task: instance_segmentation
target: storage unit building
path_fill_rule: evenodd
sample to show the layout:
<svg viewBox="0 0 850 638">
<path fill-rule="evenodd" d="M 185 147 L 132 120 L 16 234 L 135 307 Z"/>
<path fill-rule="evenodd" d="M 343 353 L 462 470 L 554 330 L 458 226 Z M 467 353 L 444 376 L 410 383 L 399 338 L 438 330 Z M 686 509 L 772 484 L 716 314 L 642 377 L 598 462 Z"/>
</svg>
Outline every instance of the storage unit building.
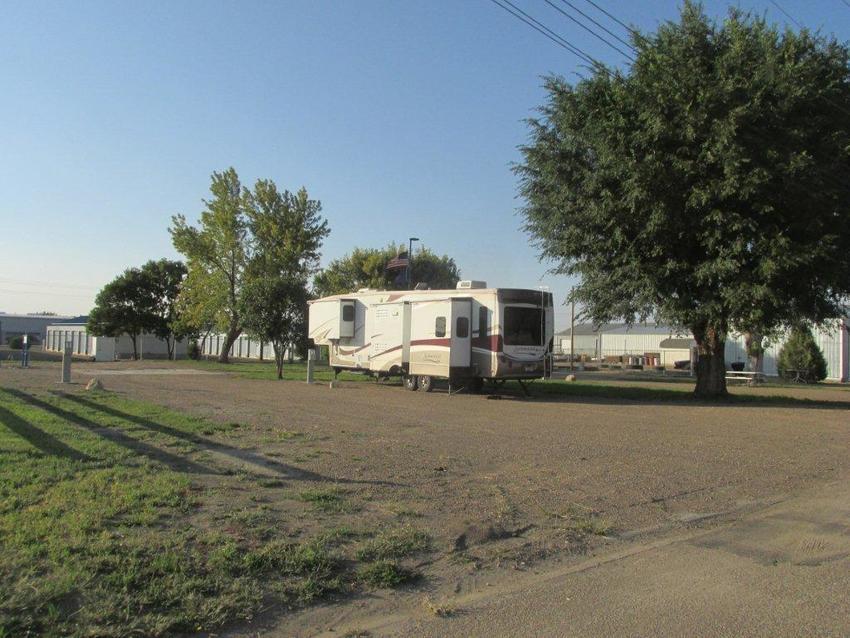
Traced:
<svg viewBox="0 0 850 638">
<path fill-rule="evenodd" d="M 0 344 L 6 345 L 12 338 L 26 334 L 29 335 L 29 346 L 43 344 L 48 326 L 59 321 L 72 319 L 67 316 L 18 314 L 0 313 Z"/>
<path fill-rule="evenodd" d="M 109 361 L 132 358 L 133 354 L 132 339 L 126 334 L 119 337 L 109 337 L 95 336 L 88 333 L 85 322 L 58 323 L 48 326 L 44 346 L 44 351 L 63 352 L 65 342 L 72 343 L 72 354 L 89 357 L 96 361 Z M 137 337 L 137 350 L 142 358 L 164 359 L 169 357 L 166 341 L 150 334 L 144 334 Z M 175 345 L 176 357 L 181 358 L 186 356 L 186 342 L 180 341 Z"/>
</svg>

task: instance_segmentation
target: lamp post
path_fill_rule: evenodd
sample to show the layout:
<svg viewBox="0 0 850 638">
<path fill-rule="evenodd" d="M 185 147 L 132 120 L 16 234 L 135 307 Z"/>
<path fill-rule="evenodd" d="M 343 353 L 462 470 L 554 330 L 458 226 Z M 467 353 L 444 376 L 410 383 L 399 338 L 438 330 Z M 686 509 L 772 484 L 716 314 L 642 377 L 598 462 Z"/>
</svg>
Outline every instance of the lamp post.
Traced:
<svg viewBox="0 0 850 638">
<path fill-rule="evenodd" d="M 410 237 L 409 239 L 408 262 L 406 272 L 406 278 L 407 288 L 410 289 L 411 288 L 412 260 L 412 243 L 415 241 L 421 241 L 416 237 Z"/>
<path fill-rule="evenodd" d="M 537 287 L 541 293 L 541 342 L 544 346 L 543 361 L 543 375 L 542 380 L 546 379 L 547 368 L 546 363 L 548 356 L 546 349 L 548 347 L 548 343 L 546 339 L 546 315 L 545 292 L 550 290 L 549 286 L 545 285 L 538 285 Z M 553 322 L 554 320 L 554 312 L 553 314 Z"/>
</svg>

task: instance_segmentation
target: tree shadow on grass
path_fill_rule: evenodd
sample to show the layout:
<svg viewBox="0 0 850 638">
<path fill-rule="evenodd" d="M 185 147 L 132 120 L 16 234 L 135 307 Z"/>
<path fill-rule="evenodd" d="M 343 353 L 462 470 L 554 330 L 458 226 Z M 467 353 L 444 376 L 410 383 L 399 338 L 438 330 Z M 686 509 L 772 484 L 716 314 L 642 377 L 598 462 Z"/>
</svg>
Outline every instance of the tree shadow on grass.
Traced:
<svg viewBox="0 0 850 638">
<path fill-rule="evenodd" d="M 45 453 L 75 461 L 91 461 L 95 459 L 67 445 L 57 438 L 32 424 L 4 407 L 0 407 L 0 423 L 36 448 Z"/>
<path fill-rule="evenodd" d="M 16 389 L 7 389 L 6 391 L 28 404 L 43 410 L 89 431 L 108 441 L 121 446 L 165 465 L 174 471 L 201 474 L 222 474 L 217 471 L 206 467 L 184 458 L 172 454 L 127 435 L 119 429 L 107 427 L 74 413 L 42 400 L 32 395 Z"/>
<path fill-rule="evenodd" d="M 507 398 L 528 400 L 534 402 L 601 404 L 620 404 L 635 405 L 713 407 L 722 409 L 727 408 L 766 408 L 771 407 L 813 409 L 850 410 L 850 401 L 799 398 L 781 395 L 731 394 L 726 398 L 715 401 L 709 401 L 695 397 L 692 392 L 671 389 L 597 383 L 583 383 L 579 382 L 555 384 L 550 382 L 538 384 L 533 383 L 527 384 L 529 397 L 524 396 L 519 385 L 515 383 L 508 383 L 496 389 L 488 388 L 487 392 L 492 396 L 503 396 Z"/>
<path fill-rule="evenodd" d="M 187 441 L 208 450 L 223 454 L 240 462 L 246 463 L 265 470 L 270 470 L 285 478 L 321 482 L 329 482 L 345 484 L 367 484 L 397 487 L 401 484 L 388 481 L 356 479 L 333 478 L 285 464 L 250 450 L 235 448 L 193 433 L 186 432 L 158 422 L 113 408 L 74 394 L 53 391 L 55 395 L 117 418 L 131 422 L 144 428 Z"/>
</svg>

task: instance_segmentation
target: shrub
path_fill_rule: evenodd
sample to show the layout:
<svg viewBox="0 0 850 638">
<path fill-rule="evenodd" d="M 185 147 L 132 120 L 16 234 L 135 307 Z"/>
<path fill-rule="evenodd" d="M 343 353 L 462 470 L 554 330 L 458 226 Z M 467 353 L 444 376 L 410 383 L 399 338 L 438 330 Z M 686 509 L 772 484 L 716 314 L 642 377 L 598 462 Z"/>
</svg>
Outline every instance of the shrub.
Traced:
<svg viewBox="0 0 850 638">
<path fill-rule="evenodd" d="M 787 379 L 799 379 L 808 382 L 818 382 L 826 378 L 827 372 L 827 366 L 823 355 L 816 343 L 810 329 L 806 326 L 799 326 L 792 329 L 790 336 L 780 351 L 777 365 L 780 376 Z"/>
<path fill-rule="evenodd" d="M 193 340 L 188 344 L 187 351 L 187 356 L 191 359 L 195 360 L 199 360 L 201 355 L 200 347 L 197 341 Z"/>
<path fill-rule="evenodd" d="M 7 339 L 7 343 L 10 349 L 19 350 L 23 349 L 23 335 L 16 335 Z M 40 343 L 39 339 L 34 335 L 30 334 L 28 340 L 28 347 L 30 347 L 41 344 Z"/>
</svg>

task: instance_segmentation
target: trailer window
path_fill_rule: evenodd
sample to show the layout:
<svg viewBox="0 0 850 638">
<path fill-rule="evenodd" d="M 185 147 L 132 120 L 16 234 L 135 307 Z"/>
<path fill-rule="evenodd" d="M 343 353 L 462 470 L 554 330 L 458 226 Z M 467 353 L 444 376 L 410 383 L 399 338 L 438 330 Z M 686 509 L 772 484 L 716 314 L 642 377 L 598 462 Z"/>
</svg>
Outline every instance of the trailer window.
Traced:
<svg viewBox="0 0 850 638">
<path fill-rule="evenodd" d="M 479 329 L 478 333 L 480 338 L 486 337 L 488 333 L 488 308 L 485 306 L 479 306 Z"/>
<path fill-rule="evenodd" d="M 504 344 L 523 346 L 533 345 L 537 346 L 542 345 L 542 336 L 541 332 L 542 312 L 540 308 L 508 306 L 505 308 L 504 333 Z"/>
<path fill-rule="evenodd" d="M 469 319 L 466 317 L 458 317 L 456 321 L 455 337 L 460 338 L 467 338 L 469 335 Z"/>
<path fill-rule="evenodd" d="M 345 304 L 342 308 L 342 320 L 346 322 L 354 321 L 355 317 L 355 309 L 353 304 Z"/>
<path fill-rule="evenodd" d="M 435 325 L 435 337 L 445 337 L 446 333 L 446 316 L 440 316 L 436 318 Z"/>
</svg>

